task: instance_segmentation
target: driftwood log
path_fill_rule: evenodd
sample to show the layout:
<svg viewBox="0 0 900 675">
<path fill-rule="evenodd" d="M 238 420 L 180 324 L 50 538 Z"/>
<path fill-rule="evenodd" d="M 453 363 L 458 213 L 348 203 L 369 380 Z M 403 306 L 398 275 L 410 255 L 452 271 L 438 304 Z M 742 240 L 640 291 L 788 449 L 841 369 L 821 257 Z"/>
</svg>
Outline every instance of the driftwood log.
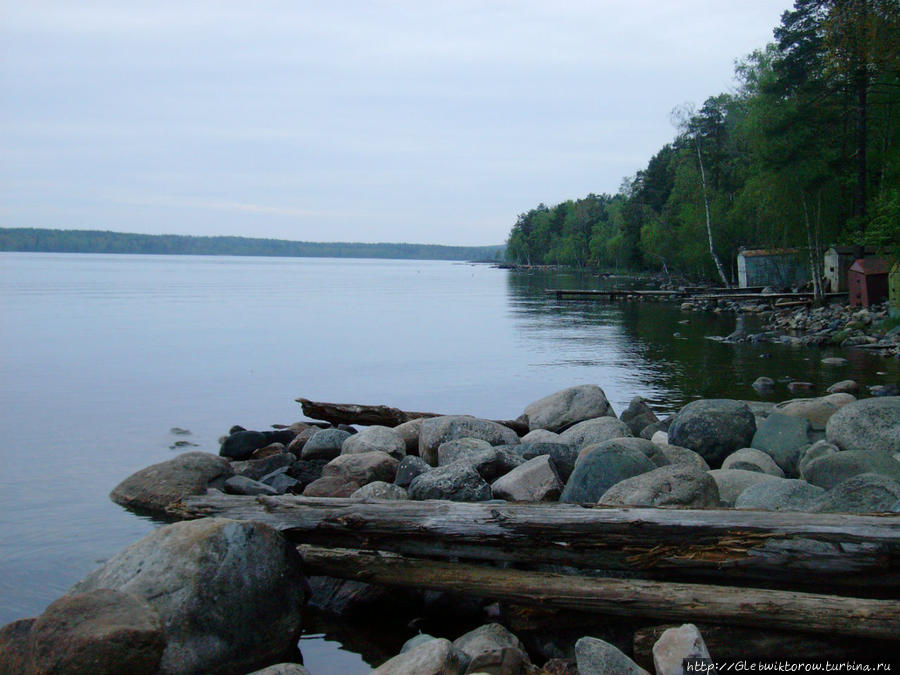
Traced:
<svg viewBox="0 0 900 675">
<path fill-rule="evenodd" d="M 262 521 L 279 530 L 292 542 L 334 548 L 377 550 L 412 556 L 489 562 L 502 561 L 525 565 L 562 565 L 599 570 L 625 570 L 631 575 L 645 578 L 744 584 L 748 580 L 759 586 L 835 592 L 844 589 L 858 595 L 893 597 L 900 595 L 900 517 L 731 510 L 584 507 L 560 504 L 464 503 L 441 501 L 371 501 L 290 496 L 270 497 L 233 496 L 211 491 L 205 495 L 187 497 L 172 508 L 172 516 L 183 518 L 214 516 Z"/>
<path fill-rule="evenodd" d="M 342 404 L 312 401 L 303 397 L 294 399 L 301 404 L 304 415 L 315 420 L 322 420 L 333 424 L 364 425 L 379 425 L 391 427 L 419 418 L 427 418 L 443 416 L 438 413 L 405 411 L 392 407 L 381 405 Z M 518 420 L 496 420 L 497 423 L 512 429 L 520 436 L 529 432 L 528 424 L 519 418 Z"/>
<path fill-rule="evenodd" d="M 372 583 L 464 593 L 506 601 L 623 616 L 642 616 L 681 621 L 704 621 L 896 640 L 900 635 L 900 601 L 856 598 L 755 588 L 742 588 L 629 579 L 597 578 L 496 568 L 488 566 L 434 561 L 369 551 L 356 551 L 299 546 L 306 572 Z"/>
</svg>

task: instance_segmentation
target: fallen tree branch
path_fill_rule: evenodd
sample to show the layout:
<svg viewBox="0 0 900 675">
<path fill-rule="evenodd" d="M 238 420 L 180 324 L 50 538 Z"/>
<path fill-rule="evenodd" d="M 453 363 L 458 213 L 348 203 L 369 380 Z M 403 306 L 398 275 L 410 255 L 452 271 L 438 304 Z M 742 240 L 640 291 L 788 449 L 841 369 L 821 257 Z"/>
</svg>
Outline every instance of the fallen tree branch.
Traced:
<svg viewBox="0 0 900 675">
<path fill-rule="evenodd" d="M 332 424 L 365 425 L 379 425 L 391 427 L 420 418 L 429 418 L 443 416 L 438 413 L 405 411 L 392 407 L 381 405 L 344 404 L 313 401 L 302 397 L 295 400 L 301 404 L 304 415 L 312 419 L 328 421 Z M 503 420 L 495 422 L 512 429 L 520 436 L 528 433 L 529 429 L 527 423 L 521 420 Z"/>
<path fill-rule="evenodd" d="M 896 640 L 900 637 L 900 601 L 864 599 L 788 591 L 624 579 L 581 577 L 420 559 L 368 551 L 351 551 L 303 545 L 298 547 L 307 573 L 409 588 L 451 591 L 517 603 L 632 617 L 641 616 L 667 620 L 708 622 L 795 630 Z"/>
</svg>

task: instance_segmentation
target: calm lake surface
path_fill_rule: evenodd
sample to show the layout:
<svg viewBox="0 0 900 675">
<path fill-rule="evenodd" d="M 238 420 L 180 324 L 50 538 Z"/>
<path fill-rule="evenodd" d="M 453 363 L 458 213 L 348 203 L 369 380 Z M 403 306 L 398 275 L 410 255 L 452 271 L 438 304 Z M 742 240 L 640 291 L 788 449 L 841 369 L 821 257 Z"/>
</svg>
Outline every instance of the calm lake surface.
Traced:
<svg viewBox="0 0 900 675">
<path fill-rule="evenodd" d="M 295 397 L 338 402 L 381 403 L 407 409 L 472 414 L 497 419 L 516 418 L 531 401 L 573 384 L 598 383 L 619 412 L 635 394 L 648 398 L 659 413 L 670 413 L 697 397 L 759 398 L 749 384 L 759 375 L 812 381 L 820 391 L 836 380 L 853 378 L 870 385 L 898 380 L 900 363 L 859 352 L 842 353 L 852 362 L 840 370 L 822 368 L 820 358 L 833 353 L 771 345 L 724 345 L 703 339 L 707 335 L 724 335 L 734 330 L 734 316 L 683 314 L 675 304 L 649 303 L 559 302 L 542 292 L 549 287 L 596 287 L 617 282 L 573 274 L 515 273 L 486 266 L 441 262 L 219 257 L 0 253 L 0 459 L 0 624 L 36 614 L 97 565 L 156 526 L 109 502 L 109 490 L 130 473 L 178 454 L 169 445 L 186 438 L 208 452 L 218 452 L 218 439 L 233 424 L 262 429 L 303 418 Z M 315 633 L 301 643 L 307 665 L 315 675 L 366 673 L 369 668 L 352 640 Z M 771 399 L 792 398 L 781 383 Z M 190 429 L 191 436 L 172 436 L 171 427 Z"/>
</svg>

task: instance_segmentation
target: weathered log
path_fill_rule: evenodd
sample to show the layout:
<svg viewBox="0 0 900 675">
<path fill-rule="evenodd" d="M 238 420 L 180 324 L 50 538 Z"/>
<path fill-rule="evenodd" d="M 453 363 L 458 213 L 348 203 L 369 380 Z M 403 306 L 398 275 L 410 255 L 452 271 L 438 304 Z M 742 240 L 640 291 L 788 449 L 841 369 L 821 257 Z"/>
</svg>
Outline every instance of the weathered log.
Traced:
<svg viewBox="0 0 900 675">
<path fill-rule="evenodd" d="M 333 547 L 383 550 L 414 556 L 451 557 L 532 564 L 557 564 L 605 570 L 625 570 L 645 577 L 687 580 L 754 580 L 773 587 L 822 588 L 857 587 L 872 595 L 889 595 L 900 589 L 900 517 L 723 510 L 585 507 L 561 504 L 469 503 L 438 501 L 394 501 L 386 502 L 290 496 L 272 497 L 233 496 L 211 491 L 205 495 L 187 497 L 173 509 L 173 516 L 184 518 L 215 516 L 263 521 L 284 533 L 291 541 Z"/>
<path fill-rule="evenodd" d="M 595 612 L 617 616 L 643 616 L 671 620 L 723 623 L 897 640 L 900 635 L 900 601 L 856 598 L 788 591 L 625 579 L 572 576 L 421 559 L 383 553 L 332 549 L 301 545 L 298 549 L 307 572 L 372 583 L 465 593 L 511 602 Z"/>
<path fill-rule="evenodd" d="M 391 427 L 419 418 L 427 418 L 443 416 L 439 413 L 404 411 L 396 408 L 380 405 L 344 404 L 312 401 L 303 397 L 294 399 L 301 404 L 304 415 L 312 419 L 323 420 L 334 424 L 379 425 Z M 496 420 L 497 423 L 512 429 L 520 436 L 528 433 L 529 429 L 527 423 L 521 420 Z"/>
</svg>

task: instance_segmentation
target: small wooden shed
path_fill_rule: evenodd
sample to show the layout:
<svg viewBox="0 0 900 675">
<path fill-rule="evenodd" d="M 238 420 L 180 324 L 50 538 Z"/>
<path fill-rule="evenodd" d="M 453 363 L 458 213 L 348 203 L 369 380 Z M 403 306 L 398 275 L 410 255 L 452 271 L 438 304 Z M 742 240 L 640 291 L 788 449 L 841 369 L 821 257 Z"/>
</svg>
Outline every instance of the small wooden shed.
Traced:
<svg viewBox="0 0 900 675">
<path fill-rule="evenodd" d="M 797 284 L 802 284 L 808 281 L 810 277 L 808 267 L 797 249 L 741 249 L 737 257 L 739 287 L 743 288 L 755 286 L 771 286 L 782 288 Z"/>
<path fill-rule="evenodd" d="M 894 264 L 889 275 L 889 313 L 891 317 L 900 318 L 900 260 Z"/>
<path fill-rule="evenodd" d="M 859 259 L 853 263 L 848 272 L 848 280 L 850 304 L 856 306 L 868 306 L 882 302 L 888 298 L 888 265 L 882 258 L 872 257 Z"/>
</svg>

